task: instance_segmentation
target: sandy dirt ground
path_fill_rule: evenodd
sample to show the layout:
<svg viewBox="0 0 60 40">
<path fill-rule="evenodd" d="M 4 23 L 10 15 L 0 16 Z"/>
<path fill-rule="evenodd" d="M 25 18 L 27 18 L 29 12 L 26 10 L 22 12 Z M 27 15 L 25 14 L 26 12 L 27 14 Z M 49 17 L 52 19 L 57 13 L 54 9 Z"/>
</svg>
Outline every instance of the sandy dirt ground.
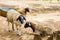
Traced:
<svg viewBox="0 0 60 40">
<path fill-rule="evenodd" d="M 41 4 L 38 4 L 32 3 L 33 4 L 29 4 L 28 8 L 29 7 L 31 11 L 29 15 L 28 13 L 26 19 L 27 17 L 27 21 L 30 20 L 28 21 L 33 20 L 44 23 L 44 22 L 48 22 L 50 24 L 54 25 L 54 26 L 56 30 L 60 30 L 60 11 L 59 13 L 60 9 L 60 6 L 57 6 L 57 8 L 56 9 L 52 8 L 54 9 L 49 9 L 50 6 L 52 6 L 52 5 L 48 6 L 44 5 L 41 6 Z M 0 16 L 0 40 L 20 40 L 20 38 L 16 33 L 16 31 L 8 32 L 8 30 L 7 19 L 4 17 Z M 35 39 L 33 40 L 40 40 L 39 36 L 35 36 Z M 58 5 L 60 4 L 56 4 L 56 5 L 54 3 L 54 7 L 55 6 Z M 47 38 L 46 36 L 43 40 L 47 39 Z M 59 40 L 60 40 L 60 35 L 58 39 Z M 54 39 L 49 39 L 52 40 Z M 3 2 L 3 4 L 4 4 L 4 3 Z M 18 3 L 17 2 L 17 4 L 18 4 Z M 25 5 L 24 4 L 24 6 L 25 6 Z M 44 10 L 45 10 L 45 11 L 44 12 Z M 52 10 L 52 11 L 51 12 L 51 10 Z M 28 31 L 29 31 L 29 30 L 28 29 Z"/>
<path fill-rule="evenodd" d="M 55 29 L 58 30 L 60 30 L 60 18 L 59 20 L 60 16 L 57 15 L 59 15 L 59 11 L 58 13 L 54 13 L 50 14 L 52 13 L 48 14 L 40 14 L 36 16 L 30 15 L 31 16 L 27 17 L 27 20 L 33 20 L 44 23 L 46 21 L 50 23 L 50 24 L 54 24 L 55 25 Z M 17 36 L 16 31 L 10 32 L 8 32 L 8 27 L 7 22 L 5 17 L 0 16 L 0 40 L 19 40 L 20 38 L 21 37 Z M 36 38 L 40 38 L 38 36 Z M 34 39 L 36 40 L 38 39 Z M 29 14 L 28 13 L 28 15 L 29 15 Z M 32 19 L 32 17 L 33 17 L 33 18 Z"/>
</svg>

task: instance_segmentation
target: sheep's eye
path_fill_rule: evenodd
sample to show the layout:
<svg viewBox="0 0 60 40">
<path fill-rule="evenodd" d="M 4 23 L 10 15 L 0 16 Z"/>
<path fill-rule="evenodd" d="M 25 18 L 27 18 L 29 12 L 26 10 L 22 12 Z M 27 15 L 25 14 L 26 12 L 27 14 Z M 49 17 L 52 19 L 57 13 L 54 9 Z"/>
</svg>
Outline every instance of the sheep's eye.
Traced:
<svg viewBox="0 0 60 40">
<path fill-rule="evenodd" d="M 29 25 L 30 26 L 31 26 L 30 22 Z"/>
</svg>

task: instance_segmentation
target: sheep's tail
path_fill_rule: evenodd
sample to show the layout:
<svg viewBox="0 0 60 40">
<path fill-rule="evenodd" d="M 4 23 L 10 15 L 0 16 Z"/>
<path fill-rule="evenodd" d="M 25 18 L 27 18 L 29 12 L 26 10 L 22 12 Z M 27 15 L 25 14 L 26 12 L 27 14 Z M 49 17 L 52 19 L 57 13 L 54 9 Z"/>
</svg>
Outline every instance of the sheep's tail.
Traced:
<svg viewBox="0 0 60 40">
<path fill-rule="evenodd" d="M 7 12 L 5 11 L 0 10 L 0 16 L 7 17 Z"/>
</svg>

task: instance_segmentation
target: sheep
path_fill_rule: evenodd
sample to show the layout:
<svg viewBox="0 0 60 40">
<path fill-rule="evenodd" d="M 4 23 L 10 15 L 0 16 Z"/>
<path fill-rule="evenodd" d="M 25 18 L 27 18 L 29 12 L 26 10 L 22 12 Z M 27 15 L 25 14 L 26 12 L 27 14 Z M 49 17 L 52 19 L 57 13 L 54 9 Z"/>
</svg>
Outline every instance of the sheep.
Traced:
<svg viewBox="0 0 60 40">
<path fill-rule="evenodd" d="M 23 15 L 26 16 L 28 11 L 29 12 L 30 12 L 29 8 L 26 8 L 22 9 L 18 7 L 14 9 Z"/>
<path fill-rule="evenodd" d="M 8 13 L 7 15 L 8 26 L 9 26 L 9 22 L 11 22 L 12 23 L 12 29 L 14 31 L 14 23 L 16 26 L 17 27 L 17 31 L 18 31 L 18 28 L 19 26 L 21 26 L 21 24 L 23 24 L 23 22 L 24 20 L 27 20 L 23 17 L 23 15 L 20 14 L 14 10 L 13 10 L 15 12 L 14 14 L 11 12 L 11 14 L 9 13 L 10 11 Z M 10 30 L 10 27 L 8 27 L 8 29 L 9 31 L 12 31 Z M 23 19 L 21 17 L 23 17 Z M 12 11 L 12 10 L 11 10 Z M 8 14 L 9 14 L 9 15 Z M 18 27 L 17 26 L 18 26 Z"/>
<path fill-rule="evenodd" d="M 18 11 L 12 9 L 7 12 L 7 21 L 8 21 L 8 26 L 9 26 L 9 22 L 11 22 L 12 23 L 12 29 L 14 31 L 14 23 L 16 25 L 16 27 L 18 26 L 18 27 L 21 26 L 23 24 L 24 20 L 27 20 L 25 19 L 25 16 L 23 16 L 22 14 L 29 12 L 29 9 L 28 8 L 23 9 L 25 10 L 25 12 L 23 11 L 22 12 L 18 12 Z M 10 31 L 10 27 L 8 27 L 8 31 Z M 18 30 L 18 28 L 17 29 Z M 23 12 L 24 12 L 24 13 Z M 18 34 L 18 33 L 17 34 Z"/>
<path fill-rule="evenodd" d="M 55 30 L 54 25 L 46 24 L 48 23 L 42 23 L 35 21 L 27 21 L 24 26 L 24 28 L 32 27 L 31 28 L 33 31 L 33 35 L 34 33 L 39 36 L 41 40 L 43 40 L 46 35 L 48 38 L 53 34 L 54 30 Z M 39 34 L 37 34 L 36 30 L 38 30 Z"/>
<path fill-rule="evenodd" d="M 34 30 L 39 30 L 41 34 L 42 31 L 43 34 L 47 34 L 48 35 L 52 34 L 55 29 L 54 26 L 48 24 L 42 23 L 40 23 L 36 21 L 27 21 L 24 26 L 26 28 L 31 27 L 34 33 L 36 31 Z"/>
</svg>

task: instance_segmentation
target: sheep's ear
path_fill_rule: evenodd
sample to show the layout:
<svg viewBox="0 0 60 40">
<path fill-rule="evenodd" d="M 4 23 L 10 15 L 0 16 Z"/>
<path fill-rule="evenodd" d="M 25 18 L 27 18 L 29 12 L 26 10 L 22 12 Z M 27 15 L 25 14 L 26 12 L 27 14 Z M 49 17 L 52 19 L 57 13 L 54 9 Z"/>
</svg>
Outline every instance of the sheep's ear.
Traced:
<svg viewBox="0 0 60 40">
<path fill-rule="evenodd" d="M 21 21 L 20 20 L 18 20 L 22 18 L 20 17 L 21 15 L 16 19 L 17 22 L 17 20 Z"/>
<path fill-rule="evenodd" d="M 29 8 L 25 8 L 25 11 L 30 12 Z"/>
<path fill-rule="evenodd" d="M 19 17 L 16 19 L 16 22 L 19 18 Z"/>
</svg>

